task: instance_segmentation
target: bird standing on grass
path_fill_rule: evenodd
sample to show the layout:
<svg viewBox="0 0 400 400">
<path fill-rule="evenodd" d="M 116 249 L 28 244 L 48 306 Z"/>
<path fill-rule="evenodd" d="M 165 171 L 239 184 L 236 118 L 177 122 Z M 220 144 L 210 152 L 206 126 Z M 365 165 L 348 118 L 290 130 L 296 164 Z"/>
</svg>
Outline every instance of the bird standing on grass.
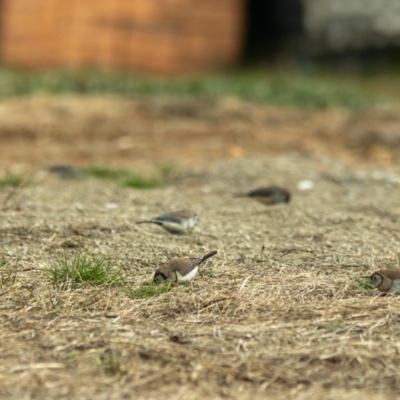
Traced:
<svg viewBox="0 0 400 400">
<path fill-rule="evenodd" d="M 272 205 L 280 203 L 287 203 L 290 201 L 291 195 L 289 191 L 283 188 L 273 185 L 268 187 L 258 188 L 249 192 L 242 194 L 238 194 L 234 197 L 248 197 L 257 201 L 265 205 Z"/>
<path fill-rule="evenodd" d="M 177 283 L 183 283 L 188 282 L 193 279 L 196 275 L 198 271 L 200 264 L 209 258 L 217 254 L 217 251 L 212 251 L 201 257 L 195 258 L 179 258 L 162 264 L 156 271 L 154 277 L 154 283 L 160 283 L 167 280 L 170 280 Z"/>
<path fill-rule="evenodd" d="M 373 273 L 369 279 L 367 283 L 372 286 L 376 288 L 381 292 L 390 293 L 400 293 L 400 270 L 380 270 Z"/>
<path fill-rule="evenodd" d="M 141 220 L 136 222 L 137 224 L 148 223 L 152 223 L 160 226 L 170 233 L 177 234 L 184 234 L 188 231 L 192 229 L 199 221 L 199 215 L 188 209 L 184 209 L 174 212 L 167 213 L 156 217 L 149 220 Z"/>
</svg>

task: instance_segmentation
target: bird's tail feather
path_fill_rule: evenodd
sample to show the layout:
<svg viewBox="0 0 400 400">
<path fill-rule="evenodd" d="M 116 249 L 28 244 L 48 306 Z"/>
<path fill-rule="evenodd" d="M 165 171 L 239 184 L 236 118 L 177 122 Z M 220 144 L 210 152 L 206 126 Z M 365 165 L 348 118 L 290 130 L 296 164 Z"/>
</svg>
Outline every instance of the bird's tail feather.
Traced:
<svg viewBox="0 0 400 400">
<path fill-rule="evenodd" d="M 208 253 L 201 258 L 199 264 L 200 264 L 209 258 L 215 255 L 216 253 L 217 255 L 217 251 L 212 251 Z"/>
</svg>

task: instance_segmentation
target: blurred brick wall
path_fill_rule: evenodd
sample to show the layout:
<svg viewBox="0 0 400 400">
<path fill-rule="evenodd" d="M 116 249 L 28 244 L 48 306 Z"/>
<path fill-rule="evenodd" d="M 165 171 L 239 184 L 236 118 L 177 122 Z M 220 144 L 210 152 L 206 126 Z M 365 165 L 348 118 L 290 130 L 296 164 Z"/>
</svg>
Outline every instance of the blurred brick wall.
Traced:
<svg viewBox="0 0 400 400">
<path fill-rule="evenodd" d="M 0 50 L 1 62 L 6 65 L 33 68 L 75 67 L 92 66 L 168 74 L 176 74 L 233 65 L 240 56 L 243 42 L 244 24 L 244 0 L 65 0 L 2 0 Z"/>
</svg>

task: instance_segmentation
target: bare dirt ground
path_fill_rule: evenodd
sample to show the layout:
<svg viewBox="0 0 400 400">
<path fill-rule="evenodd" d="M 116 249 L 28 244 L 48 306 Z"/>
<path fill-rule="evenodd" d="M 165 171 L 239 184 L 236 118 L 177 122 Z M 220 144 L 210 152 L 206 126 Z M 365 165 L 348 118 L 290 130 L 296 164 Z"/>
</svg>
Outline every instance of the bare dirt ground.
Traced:
<svg viewBox="0 0 400 400">
<path fill-rule="evenodd" d="M 398 266 L 400 174 L 397 151 L 400 119 L 395 110 L 352 111 L 286 110 L 240 103 L 230 98 L 218 102 L 155 99 L 142 101 L 111 99 L 38 98 L 0 103 L 0 170 L 29 174 L 34 183 L 18 189 L 0 188 L 0 397 L 28 399 L 166 399 L 288 399 L 400 399 L 399 341 L 400 296 L 383 296 L 360 285 L 357 280 L 378 268 Z M 94 164 L 151 167 L 173 161 L 182 171 L 163 187 L 145 191 L 118 187 L 115 183 L 88 179 L 61 179 L 41 170 L 51 163 Z M 108 255 L 114 268 L 125 275 L 125 284 L 117 286 L 63 288 L 52 283 L 45 271 L 64 253 L 79 252 Z M 197 256 L 214 249 L 219 250 L 192 284 L 176 286 L 170 292 L 150 297 L 139 297 L 135 291 L 152 279 L 156 264 L 180 256 Z M 201 221 L 191 235 L 172 236 L 155 226 L 133 224 L 137 219 L 188 206 L 200 213 Z M 294 193 L 290 205 L 267 208 L 250 200 L 232 198 L 233 193 L 272 183 L 284 185 Z M 298 185 L 303 179 L 313 182 L 310 190 L 299 190 Z"/>
<path fill-rule="evenodd" d="M 233 98 L 225 98 L 220 100 L 157 98 L 131 101 L 117 98 L 37 97 L 0 102 L 0 168 L 5 169 L 13 167 L 21 170 L 44 167 L 50 163 L 101 164 L 122 166 L 163 164 L 173 162 L 181 165 L 206 167 L 212 162 L 227 158 L 239 158 L 256 154 L 267 154 L 295 152 L 325 155 L 339 158 L 347 163 L 369 161 L 387 164 L 400 163 L 400 113 L 398 108 L 350 111 L 331 109 L 324 111 L 305 109 L 288 109 L 245 103 Z"/>
</svg>

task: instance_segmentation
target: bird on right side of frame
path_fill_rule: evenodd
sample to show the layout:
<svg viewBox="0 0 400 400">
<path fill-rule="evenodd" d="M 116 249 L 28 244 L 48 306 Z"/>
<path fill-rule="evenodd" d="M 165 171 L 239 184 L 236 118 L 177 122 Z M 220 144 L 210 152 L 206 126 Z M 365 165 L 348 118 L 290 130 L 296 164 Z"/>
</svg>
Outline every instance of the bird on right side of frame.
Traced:
<svg viewBox="0 0 400 400">
<path fill-rule="evenodd" d="M 291 193 L 287 189 L 274 185 L 270 185 L 272 186 L 258 188 L 253 190 L 246 193 L 237 194 L 233 197 L 247 197 L 269 206 L 281 203 L 289 203 L 291 197 Z"/>
<path fill-rule="evenodd" d="M 367 282 L 370 285 L 376 288 L 381 292 L 386 293 L 400 293 L 400 270 L 380 270 L 373 273 Z"/>
</svg>

